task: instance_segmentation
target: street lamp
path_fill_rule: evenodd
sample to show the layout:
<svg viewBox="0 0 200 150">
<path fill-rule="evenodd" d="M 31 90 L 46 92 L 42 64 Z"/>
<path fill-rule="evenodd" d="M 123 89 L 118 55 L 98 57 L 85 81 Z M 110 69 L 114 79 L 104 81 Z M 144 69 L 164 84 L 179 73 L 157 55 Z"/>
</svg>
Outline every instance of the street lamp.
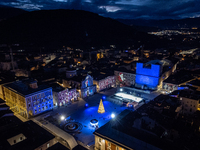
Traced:
<svg viewBox="0 0 200 150">
<path fill-rule="evenodd" d="M 63 120 L 66 118 L 63 116 L 61 116 L 60 119 Z"/>
<path fill-rule="evenodd" d="M 113 112 L 111 115 L 111 118 L 115 118 L 115 114 Z"/>
</svg>

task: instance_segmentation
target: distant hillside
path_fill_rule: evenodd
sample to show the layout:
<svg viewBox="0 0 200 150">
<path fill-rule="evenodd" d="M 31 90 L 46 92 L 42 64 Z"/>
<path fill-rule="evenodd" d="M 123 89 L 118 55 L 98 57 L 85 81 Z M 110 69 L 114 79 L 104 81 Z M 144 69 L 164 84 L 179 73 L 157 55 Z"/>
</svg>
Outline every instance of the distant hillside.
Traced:
<svg viewBox="0 0 200 150">
<path fill-rule="evenodd" d="M 0 21 L 4 19 L 7 19 L 12 17 L 17 16 L 26 12 L 25 10 L 20 9 L 6 6 L 2 5 L 0 5 Z"/>
<path fill-rule="evenodd" d="M 131 27 L 112 19 L 103 17 L 97 14 L 85 11 L 77 10 L 43 10 L 39 11 L 29 12 L 13 18 L 0 22 L 0 43 L 17 43 L 30 44 L 36 46 L 48 46 L 50 47 L 67 45 L 66 46 L 80 47 L 101 46 L 107 46 L 111 44 L 115 44 L 119 46 L 134 45 L 139 45 L 144 44 L 147 46 L 152 46 L 153 42 L 158 42 L 158 38 L 154 36 L 139 31 Z M 160 45 L 163 42 L 159 42 Z"/>
<path fill-rule="evenodd" d="M 134 19 L 129 19 L 131 20 L 123 19 L 117 19 L 118 21 L 128 25 L 139 26 L 157 27 L 160 28 L 170 29 L 185 28 L 200 27 L 200 18 L 187 18 L 185 19 L 175 20 L 171 19 L 161 20 L 150 20 Z"/>
</svg>

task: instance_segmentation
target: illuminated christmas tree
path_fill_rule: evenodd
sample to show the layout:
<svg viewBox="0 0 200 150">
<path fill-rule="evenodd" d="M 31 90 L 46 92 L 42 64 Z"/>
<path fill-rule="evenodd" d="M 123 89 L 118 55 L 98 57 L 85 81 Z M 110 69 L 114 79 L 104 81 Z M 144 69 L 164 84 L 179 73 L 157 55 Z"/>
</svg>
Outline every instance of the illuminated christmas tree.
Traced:
<svg viewBox="0 0 200 150">
<path fill-rule="evenodd" d="M 103 103 L 101 98 L 98 110 L 98 113 L 104 113 L 105 111 Z"/>
</svg>

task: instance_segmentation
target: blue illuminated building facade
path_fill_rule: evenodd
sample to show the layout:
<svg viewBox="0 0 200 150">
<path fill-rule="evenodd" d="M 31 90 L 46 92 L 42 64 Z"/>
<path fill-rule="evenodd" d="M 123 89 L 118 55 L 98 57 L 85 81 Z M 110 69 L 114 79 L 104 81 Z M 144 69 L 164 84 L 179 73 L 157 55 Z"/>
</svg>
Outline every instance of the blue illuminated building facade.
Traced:
<svg viewBox="0 0 200 150">
<path fill-rule="evenodd" d="M 88 96 L 93 95 L 96 91 L 96 85 L 93 84 L 93 77 L 89 75 L 79 75 L 75 76 L 69 79 L 63 79 L 63 86 L 65 87 L 72 88 L 76 88 L 78 90 L 80 97 L 84 98 Z"/>
<path fill-rule="evenodd" d="M 168 77 L 171 73 L 172 64 L 171 63 L 169 60 L 155 60 L 145 63 L 137 63 L 136 66 L 136 82 L 135 86 L 139 88 L 146 89 L 156 90 L 161 83 L 162 85 L 162 81 Z"/>
<path fill-rule="evenodd" d="M 84 98 L 90 95 L 93 95 L 96 91 L 96 85 L 93 84 L 93 77 L 92 77 L 89 75 L 87 75 L 81 82 L 81 97 Z"/>
<path fill-rule="evenodd" d="M 27 106 L 27 111 L 30 113 L 28 114 L 34 116 L 49 110 L 52 110 L 53 108 L 53 100 L 52 89 L 53 88 L 49 87 L 35 93 L 31 93 L 31 94 L 26 96 L 27 98 L 26 97 L 27 104 L 28 108 Z"/>
<path fill-rule="evenodd" d="M 11 109 L 13 111 L 21 115 L 26 118 L 31 118 L 29 117 L 34 116 L 49 110 L 53 109 L 53 101 L 52 88 L 46 85 L 42 85 L 38 86 L 36 80 L 28 79 L 29 80 L 25 80 L 13 82 L 5 85 L 4 86 L 5 97 L 6 103 Z"/>
</svg>

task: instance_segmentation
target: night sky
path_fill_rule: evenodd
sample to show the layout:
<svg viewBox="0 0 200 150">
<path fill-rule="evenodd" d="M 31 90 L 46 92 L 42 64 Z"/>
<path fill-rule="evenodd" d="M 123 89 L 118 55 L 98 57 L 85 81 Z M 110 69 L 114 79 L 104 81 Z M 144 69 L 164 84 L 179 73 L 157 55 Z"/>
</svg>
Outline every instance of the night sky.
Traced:
<svg viewBox="0 0 200 150">
<path fill-rule="evenodd" d="M 145 19 L 177 19 L 193 17 L 200 17 L 200 0 L 0 0 L 0 4 L 14 7 L 24 9 L 30 11 L 36 10 L 51 9 L 72 9 L 85 10 L 93 12 L 106 17 L 117 18 L 132 19 L 136 19 L 140 18 Z"/>
</svg>

